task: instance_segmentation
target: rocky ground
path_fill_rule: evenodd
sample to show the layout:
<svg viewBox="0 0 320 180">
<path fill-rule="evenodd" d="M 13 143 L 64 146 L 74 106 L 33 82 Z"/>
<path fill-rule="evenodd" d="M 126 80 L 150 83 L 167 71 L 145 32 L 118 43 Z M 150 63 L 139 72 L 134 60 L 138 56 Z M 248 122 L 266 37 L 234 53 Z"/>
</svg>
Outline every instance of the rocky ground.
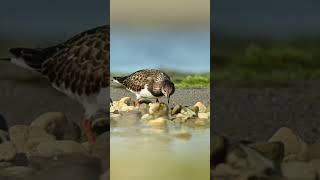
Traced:
<svg viewBox="0 0 320 180">
<path fill-rule="evenodd" d="M 320 108 L 319 93 L 320 87 L 316 80 L 307 82 L 297 82 L 274 86 L 252 86 L 218 85 L 214 88 L 213 109 L 214 120 L 211 127 L 211 175 L 214 179 L 223 180 L 243 179 L 298 180 L 316 180 L 320 178 L 319 129 L 320 125 L 318 108 Z"/>
<path fill-rule="evenodd" d="M 0 132 L 1 139 L 0 148 L 0 180 L 14 180 L 18 179 L 29 180 L 57 179 L 64 180 L 74 179 L 87 180 L 91 180 L 107 179 L 109 166 L 109 132 L 97 133 L 97 139 L 94 144 L 90 144 L 84 140 L 79 126 L 74 122 L 66 118 L 65 114 L 58 112 L 49 112 L 38 117 L 28 125 L 18 124 L 7 128 L 6 122 L 3 116 L 0 120 L 2 126 Z M 106 127 L 107 119 L 101 119 L 94 121 L 100 123 L 93 123 L 93 128 L 97 130 L 97 125 Z"/>
<path fill-rule="evenodd" d="M 213 179 L 220 180 L 249 180 L 253 179 L 260 180 L 318 180 L 320 176 L 320 143 L 309 144 L 304 141 L 296 132 L 286 127 L 281 127 L 276 133 L 271 136 L 267 142 L 248 142 L 232 143 L 225 137 L 217 133 L 212 133 L 211 138 L 211 175 Z"/>
</svg>

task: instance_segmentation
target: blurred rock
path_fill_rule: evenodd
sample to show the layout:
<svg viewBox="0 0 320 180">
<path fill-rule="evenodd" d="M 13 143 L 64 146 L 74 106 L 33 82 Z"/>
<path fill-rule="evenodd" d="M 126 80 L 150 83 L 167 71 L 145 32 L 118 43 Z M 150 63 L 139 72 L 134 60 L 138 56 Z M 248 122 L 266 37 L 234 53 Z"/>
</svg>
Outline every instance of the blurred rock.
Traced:
<svg viewBox="0 0 320 180">
<path fill-rule="evenodd" d="M 38 145 L 43 142 L 51 142 L 56 140 L 54 135 L 50 134 L 47 133 L 44 129 L 37 127 L 33 127 L 29 129 L 29 133 L 27 141 L 25 145 L 25 147 L 21 148 L 25 151 L 20 151 L 19 149 L 19 152 L 24 152 L 29 153 L 32 149 Z"/>
<path fill-rule="evenodd" d="M 276 172 L 274 164 L 272 161 L 266 158 L 252 148 L 240 144 L 235 146 L 234 146 L 230 152 L 228 154 L 226 158 L 226 162 L 229 164 L 234 168 L 239 169 L 244 169 L 252 171 L 253 173 L 257 175 L 261 175 L 266 172 Z"/>
<path fill-rule="evenodd" d="M 72 179 L 79 180 L 98 180 L 101 173 L 100 159 L 94 157 L 80 154 L 67 154 L 63 155 L 60 155 L 52 157 L 48 157 L 30 156 L 30 167 L 37 170 L 37 174 L 26 180 L 68 180 Z"/>
<path fill-rule="evenodd" d="M 139 110 L 142 114 L 143 115 L 147 114 L 149 111 L 149 107 L 150 109 L 149 104 L 144 103 L 139 106 Z"/>
<path fill-rule="evenodd" d="M 198 113 L 198 118 L 203 119 L 210 119 L 210 112 L 205 112 L 207 113 Z"/>
<path fill-rule="evenodd" d="M 213 132 L 211 133 L 210 142 L 210 151 L 211 149 L 210 155 L 211 157 L 210 162 L 211 160 L 211 165 L 214 167 L 220 163 L 224 162 L 226 157 L 228 148 L 229 148 L 229 144 L 228 140 L 224 137 Z"/>
<path fill-rule="evenodd" d="M 0 176 L 2 176 L 4 178 L 9 178 L 14 179 L 12 178 L 21 179 L 25 179 L 36 173 L 32 168 L 23 166 L 11 166 L 13 167 L 8 167 L 0 171 Z"/>
<path fill-rule="evenodd" d="M 128 106 L 134 106 L 134 103 L 130 97 L 124 97 L 120 99 L 119 102 L 119 103 L 123 104 L 122 103 L 127 105 Z"/>
<path fill-rule="evenodd" d="M 1 143 L 9 141 L 10 137 L 9 139 L 9 133 L 7 131 L 1 130 L 0 131 L 0 143 Z"/>
<path fill-rule="evenodd" d="M 314 159 L 309 162 L 309 163 L 317 173 L 319 177 L 320 175 L 320 159 Z"/>
<path fill-rule="evenodd" d="M 57 140 L 70 140 L 79 141 L 80 139 L 80 129 L 77 124 L 73 122 L 68 120 L 64 114 L 59 112 L 47 112 L 49 113 L 42 114 L 31 123 L 30 127 L 38 127 L 44 129 L 46 132 L 55 136 Z"/>
<path fill-rule="evenodd" d="M 160 117 L 158 118 L 153 120 L 149 120 L 147 123 L 149 126 L 159 128 L 165 128 L 167 124 L 168 119 L 162 118 L 164 117 Z"/>
<path fill-rule="evenodd" d="M 29 137 L 29 135 L 30 127 L 26 125 L 16 125 L 11 127 L 10 127 L 9 131 L 10 137 L 11 142 L 14 144 L 17 149 L 18 153 L 23 152 L 27 152 L 27 146 L 26 148 L 27 141 Z"/>
<path fill-rule="evenodd" d="M 199 110 L 197 111 L 200 113 L 204 113 L 208 112 L 208 111 L 205 105 L 201 102 L 197 102 L 194 106 L 198 107 Z"/>
<path fill-rule="evenodd" d="M 285 127 L 281 127 L 269 140 L 269 142 L 281 142 L 284 144 L 285 152 L 285 157 L 292 157 L 289 159 L 304 160 L 306 159 L 307 144 L 302 140 L 298 134 L 294 132 L 290 129 Z"/>
<path fill-rule="evenodd" d="M 282 173 L 285 178 L 292 180 L 317 180 L 317 173 L 312 166 L 306 162 L 298 161 L 290 161 L 292 162 L 283 163 L 281 169 L 282 169 Z"/>
<path fill-rule="evenodd" d="M 171 112 L 171 115 L 175 115 L 181 112 L 182 106 L 180 105 L 175 105 Z"/>
<path fill-rule="evenodd" d="M 284 157 L 284 147 L 283 143 L 279 142 L 271 142 L 267 143 L 258 143 L 250 144 L 249 146 L 254 149 L 260 153 L 265 157 L 280 165 Z"/>
<path fill-rule="evenodd" d="M 59 155 L 78 154 L 85 155 L 89 155 L 86 149 L 80 144 L 76 142 L 68 140 L 62 140 L 60 141 L 47 141 L 42 142 L 34 148 L 32 150 L 29 154 L 29 156 L 51 157 L 57 156 Z"/>
<path fill-rule="evenodd" d="M 14 146 L 11 142 L 4 142 L 6 143 L 1 143 L 0 146 L 0 161 L 9 161 L 14 159 L 16 155 L 17 152 L 15 147 Z"/>
<path fill-rule="evenodd" d="M 168 109 L 169 111 L 167 104 L 161 103 L 150 103 L 149 106 L 149 113 L 151 116 L 152 114 L 154 118 L 163 117 L 168 118 Z"/>
</svg>

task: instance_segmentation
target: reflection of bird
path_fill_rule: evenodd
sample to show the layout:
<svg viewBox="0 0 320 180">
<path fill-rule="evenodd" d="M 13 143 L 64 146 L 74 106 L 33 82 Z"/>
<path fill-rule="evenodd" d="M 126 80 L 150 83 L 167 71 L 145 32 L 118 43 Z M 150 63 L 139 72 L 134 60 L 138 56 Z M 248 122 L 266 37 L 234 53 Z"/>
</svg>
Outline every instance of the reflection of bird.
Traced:
<svg viewBox="0 0 320 180">
<path fill-rule="evenodd" d="M 110 31 L 109 26 L 106 25 L 83 32 L 77 35 L 63 43 L 51 47 L 39 49 L 17 48 L 10 49 L 11 54 L 13 55 L 12 58 L 2 59 L 3 60 L 8 60 L 17 65 L 22 67 L 40 72 L 43 75 L 48 78 L 53 87 L 81 103 L 85 109 L 85 118 L 84 123 L 85 133 L 90 143 L 94 142 L 94 137 L 91 128 L 90 117 L 99 110 L 104 108 L 108 105 L 109 91 L 109 56 L 110 42 L 109 33 Z"/>
<path fill-rule="evenodd" d="M 129 75 L 122 77 L 113 77 L 113 81 L 119 83 L 123 85 L 130 91 L 136 94 L 137 100 L 136 99 L 136 104 L 140 104 L 139 103 L 142 98 L 157 99 L 157 102 L 159 102 L 158 98 L 164 96 L 168 97 L 168 103 L 169 105 L 169 100 L 171 95 L 174 93 L 175 89 L 174 83 L 172 83 L 169 76 L 163 72 L 159 70 L 151 69 L 147 69 L 143 70 L 137 71 Z"/>
</svg>

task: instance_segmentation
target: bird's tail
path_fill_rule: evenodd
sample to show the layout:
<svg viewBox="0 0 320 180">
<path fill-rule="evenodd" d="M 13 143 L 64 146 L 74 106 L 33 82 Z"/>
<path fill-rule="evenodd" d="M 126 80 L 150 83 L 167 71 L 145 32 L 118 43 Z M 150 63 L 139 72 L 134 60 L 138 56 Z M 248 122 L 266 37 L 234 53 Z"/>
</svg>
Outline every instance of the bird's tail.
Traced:
<svg viewBox="0 0 320 180">
<path fill-rule="evenodd" d="M 12 63 L 16 65 L 24 68 L 33 70 L 40 71 L 42 65 L 45 60 L 52 55 L 58 50 L 56 46 L 42 49 L 18 48 L 14 48 L 10 49 L 9 50 L 12 55 L 12 57 L 10 60 Z M 8 58 L 5 59 L 8 60 Z"/>
<path fill-rule="evenodd" d="M 120 84 L 123 84 L 124 80 L 128 77 L 124 76 L 126 77 L 113 77 L 113 81 Z"/>
</svg>

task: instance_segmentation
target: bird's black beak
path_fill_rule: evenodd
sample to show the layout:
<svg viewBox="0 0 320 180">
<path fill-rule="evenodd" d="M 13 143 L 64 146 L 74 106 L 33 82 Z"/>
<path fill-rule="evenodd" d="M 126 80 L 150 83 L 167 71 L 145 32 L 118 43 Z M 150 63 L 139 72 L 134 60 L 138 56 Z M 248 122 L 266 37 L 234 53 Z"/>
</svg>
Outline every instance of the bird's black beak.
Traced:
<svg viewBox="0 0 320 180">
<path fill-rule="evenodd" d="M 12 59 L 8 58 L 0 58 L 0 61 L 10 61 Z"/>
<path fill-rule="evenodd" d="M 168 101 L 168 106 L 170 102 L 170 96 L 167 97 Z"/>
</svg>

